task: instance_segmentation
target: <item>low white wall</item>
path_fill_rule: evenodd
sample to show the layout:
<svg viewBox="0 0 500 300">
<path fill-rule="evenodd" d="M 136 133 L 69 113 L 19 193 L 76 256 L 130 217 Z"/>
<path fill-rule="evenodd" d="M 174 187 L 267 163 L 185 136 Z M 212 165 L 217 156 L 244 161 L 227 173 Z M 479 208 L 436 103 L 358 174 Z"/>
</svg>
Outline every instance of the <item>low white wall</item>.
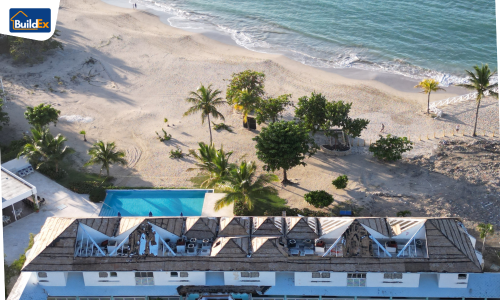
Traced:
<svg viewBox="0 0 500 300">
<path fill-rule="evenodd" d="M 420 274 L 416 273 L 402 273 L 402 279 L 384 279 L 384 273 L 367 273 L 366 278 L 366 287 L 399 287 L 418 288 L 419 286 Z"/>
<path fill-rule="evenodd" d="M 347 286 L 347 273 L 330 272 L 330 278 L 312 278 L 312 272 L 294 272 L 294 278 L 295 286 Z"/>
<path fill-rule="evenodd" d="M 180 277 L 180 272 L 174 271 L 165 271 L 163 272 L 154 272 L 155 285 L 173 286 L 186 285 L 199 285 L 204 286 L 206 283 L 206 272 L 187 272 L 189 277 Z M 171 276 L 171 272 L 177 272 L 178 276 L 174 277 Z"/>
<path fill-rule="evenodd" d="M 135 272 L 117 272 L 117 277 L 110 277 L 110 272 L 108 272 L 108 277 L 103 278 L 99 277 L 99 272 L 82 272 L 85 284 L 85 286 L 136 286 L 135 279 Z"/>
<path fill-rule="evenodd" d="M 224 272 L 224 281 L 225 285 L 248 286 L 246 285 L 269 286 L 275 286 L 275 272 L 259 272 L 259 277 L 247 277 L 241 278 L 241 272 Z"/>
<path fill-rule="evenodd" d="M 469 275 L 467 273 L 467 279 L 458 279 L 458 273 L 448 273 L 444 274 L 438 274 L 438 284 L 439 288 L 467 288 Z"/>
<path fill-rule="evenodd" d="M 46 278 L 42 278 L 37 275 L 42 272 L 36 272 L 37 276 L 38 282 L 40 285 L 49 286 L 66 286 L 67 278 L 67 272 L 44 272 L 48 275 L 47 276 Z"/>
</svg>

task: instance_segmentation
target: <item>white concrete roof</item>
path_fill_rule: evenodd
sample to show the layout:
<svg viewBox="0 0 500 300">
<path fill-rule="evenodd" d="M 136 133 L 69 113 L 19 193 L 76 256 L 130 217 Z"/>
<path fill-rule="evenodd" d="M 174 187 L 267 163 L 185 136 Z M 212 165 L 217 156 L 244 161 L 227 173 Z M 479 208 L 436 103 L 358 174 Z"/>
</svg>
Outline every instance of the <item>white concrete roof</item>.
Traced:
<svg viewBox="0 0 500 300">
<path fill-rule="evenodd" d="M 28 160 L 23 156 L 18 159 L 17 158 L 9 161 L 1 165 L 4 168 L 8 170 L 13 173 L 14 173 L 27 167 L 31 165 L 30 164 Z"/>
<path fill-rule="evenodd" d="M 30 184 L 16 175 L 6 169 L 2 165 L 1 170 L 1 179 L 2 209 L 6 207 L 24 199 L 36 193 L 36 187 Z"/>
</svg>

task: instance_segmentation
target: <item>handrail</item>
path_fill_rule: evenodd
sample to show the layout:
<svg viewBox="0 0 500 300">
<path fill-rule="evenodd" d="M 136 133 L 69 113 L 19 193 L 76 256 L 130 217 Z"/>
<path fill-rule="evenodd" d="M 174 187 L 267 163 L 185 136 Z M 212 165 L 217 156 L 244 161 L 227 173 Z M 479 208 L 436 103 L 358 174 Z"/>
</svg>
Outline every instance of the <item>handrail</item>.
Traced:
<svg viewBox="0 0 500 300">
<path fill-rule="evenodd" d="M 463 95 L 448 98 L 430 103 L 429 108 L 435 108 L 439 106 L 443 106 L 451 104 L 453 104 L 470 100 L 477 98 L 478 93 L 476 92 Z M 492 91 L 498 93 L 498 88 L 493 88 Z M 485 91 L 485 96 L 489 96 L 489 91 Z"/>
<path fill-rule="evenodd" d="M 404 251 L 408 246 L 415 238 L 418 233 L 419 233 L 422 228 L 424 228 L 425 222 L 421 225 L 421 226 L 410 239 L 401 250 L 397 255 L 397 257 L 400 257 L 404 252 Z"/>
</svg>

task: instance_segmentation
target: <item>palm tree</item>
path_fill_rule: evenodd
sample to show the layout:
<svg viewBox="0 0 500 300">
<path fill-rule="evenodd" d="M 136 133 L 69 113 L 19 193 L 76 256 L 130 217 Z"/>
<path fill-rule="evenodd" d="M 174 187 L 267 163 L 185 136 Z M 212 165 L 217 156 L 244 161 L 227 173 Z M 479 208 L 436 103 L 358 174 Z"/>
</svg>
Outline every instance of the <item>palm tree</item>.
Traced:
<svg viewBox="0 0 500 300">
<path fill-rule="evenodd" d="M 420 92 L 427 94 L 428 96 L 427 114 L 429 114 L 430 100 L 430 96 L 431 92 L 438 92 L 436 91 L 441 90 L 445 91 L 446 90 L 440 87 L 439 86 L 439 82 L 433 79 L 423 79 L 419 84 L 414 87 L 415 88 L 420 88 L 423 90 Z"/>
<path fill-rule="evenodd" d="M 76 152 L 71 148 L 63 144 L 68 140 L 59 133 L 55 138 L 49 131 L 48 127 L 42 127 L 38 126 L 31 129 L 32 136 L 19 154 L 18 157 L 24 155 L 31 161 L 37 161 L 37 169 L 44 164 L 54 164 L 56 173 L 59 171 L 59 164 L 67 155 Z"/>
<path fill-rule="evenodd" d="M 196 164 L 197 168 L 190 168 L 188 171 L 196 169 L 201 171 L 203 175 L 200 187 L 205 188 L 213 188 L 217 184 L 227 177 L 231 169 L 235 166 L 228 161 L 233 152 L 225 152 L 222 146 L 218 151 L 213 144 L 209 146 L 201 142 L 199 144 L 200 148 L 198 151 L 192 150 L 189 151 L 198 162 Z"/>
<path fill-rule="evenodd" d="M 102 164 L 99 175 L 101 175 L 103 169 L 105 168 L 107 172 L 107 176 L 109 177 L 109 166 L 115 163 L 123 165 L 127 165 L 127 161 L 124 158 L 126 154 L 122 151 L 116 150 L 115 142 L 107 142 L 106 144 L 102 141 L 98 141 L 87 151 L 90 156 L 90 160 L 83 166 L 89 166 L 95 164 Z"/>
<path fill-rule="evenodd" d="M 480 68 L 478 65 L 474 66 L 476 73 L 475 75 L 472 71 L 465 70 L 469 76 L 468 81 L 469 79 L 469 84 L 461 84 L 457 85 L 470 90 L 474 90 L 478 93 L 476 99 L 476 109 L 475 122 L 474 127 L 473 136 L 476 136 L 477 121 L 478 117 L 478 113 L 481 101 L 484 96 L 488 93 L 498 99 L 498 93 L 493 91 L 494 88 L 498 87 L 498 83 L 490 84 L 490 80 L 492 76 L 496 74 L 496 70 L 492 72 L 491 71 L 488 66 L 488 64 L 483 64 Z"/>
<path fill-rule="evenodd" d="M 248 115 L 249 114 L 256 109 L 257 109 L 261 99 L 259 96 L 253 95 L 255 94 L 250 92 L 246 89 L 242 89 L 236 98 L 236 102 L 234 106 L 235 109 L 241 111 L 243 114 L 243 118 L 245 123 L 247 123 L 247 119 Z M 250 125 L 246 128 L 250 129 Z"/>
<path fill-rule="evenodd" d="M 187 110 L 183 115 L 186 116 L 196 113 L 201 112 L 202 125 L 204 123 L 206 118 L 208 118 L 208 122 L 210 135 L 210 144 L 212 144 L 212 135 L 210 121 L 210 114 L 213 118 L 217 119 L 219 118 L 225 121 L 224 116 L 216 108 L 226 103 L 219 95 L 221 94 L 221 91 L 217 89 L 213 91 L 211 83 L 207 88 L 202 85 L 198 88 L 196 92 L 190 92 L 190 96 L 186 100 L 187 102 L 195 104 Z"/>
<path fill-rule="evenodd" d="M 488 224 L 487 224 L 482 223 L 478 224 L 477 228 L 480 234 L 480 238 L 484 239 L 483 240 L 482 251 L 481 251 L 483 254 L 484 255 L 485 244 L 486 236 L 494 233 L 494 228 L 492 224 L 488 223 Z"/>
<path fill-rule="evenodd" d="M 249 210 L 253 209 L 253 205 L 256 200 L 264 200 L 270 194 L 278 193 L 275 187 L 265 185 L 270 182 L 279 180 L 276 175 L 268 173 L 260 175 L 254 180 L 257 167 L 256 166 L 255 162 L 250 162 L 242 161 L 240 165 L 232 169 L 226 180 L 218 186 L 226 195 L 221 199 L 216 202 L 214 209 L 217 211 L 224 207 L 234 203 L 241 202 L 248 207 Z"/>
</svg>

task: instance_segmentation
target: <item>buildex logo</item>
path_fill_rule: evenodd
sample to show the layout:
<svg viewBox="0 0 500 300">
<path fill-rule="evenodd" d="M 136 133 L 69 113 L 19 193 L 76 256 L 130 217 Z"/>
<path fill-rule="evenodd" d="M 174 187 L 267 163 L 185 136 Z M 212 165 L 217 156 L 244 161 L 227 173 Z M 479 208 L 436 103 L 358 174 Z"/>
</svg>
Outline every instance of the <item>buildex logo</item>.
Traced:
<svg viewBox="0 0 500 300">
<path fill-rule="evenodd" d="M 48 8 L 10 8 L 10 18 L 9 23 L 10 32 L 28 32 L 32 33 L 43 32 L 51 32 L 51 10 Z"/>
</svg>

